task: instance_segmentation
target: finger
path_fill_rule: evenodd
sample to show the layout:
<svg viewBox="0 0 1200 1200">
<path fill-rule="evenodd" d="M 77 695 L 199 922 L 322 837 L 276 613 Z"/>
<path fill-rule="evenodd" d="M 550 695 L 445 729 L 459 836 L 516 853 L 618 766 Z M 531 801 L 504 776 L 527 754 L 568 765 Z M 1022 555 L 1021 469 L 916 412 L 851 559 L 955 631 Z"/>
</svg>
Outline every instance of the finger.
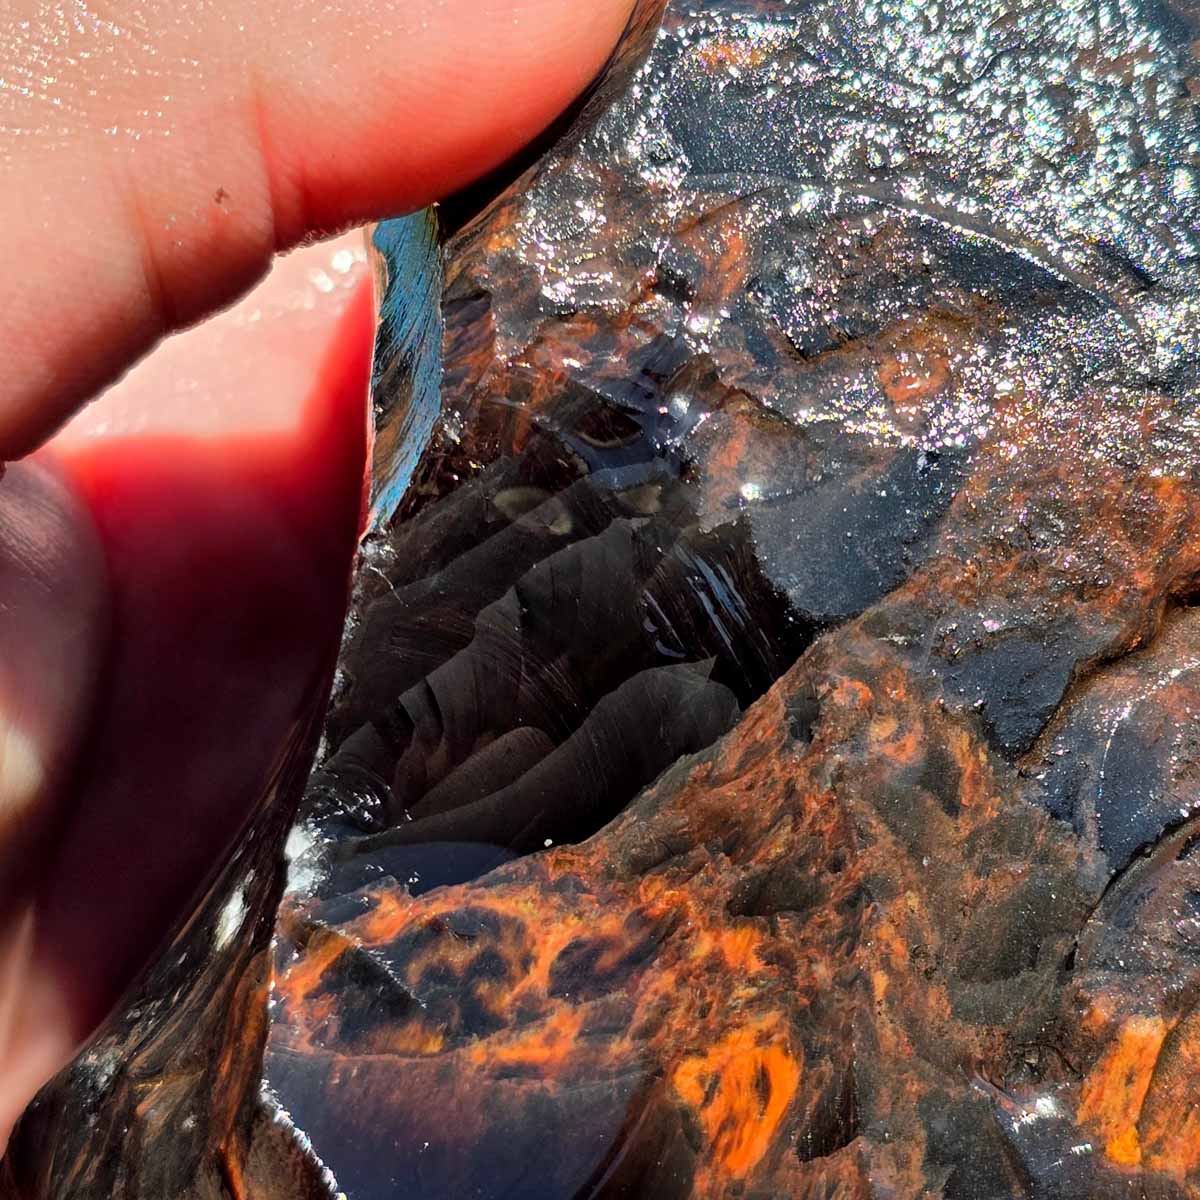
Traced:
<svg viewBox="0 0 1200 1200">
<path fill-rule="evenodd" d="M 36 878 L 0 924 L 21 975 L 9 1003 L 7 1046 L 0 1040 L 0 1139 L 35 1090 L 68 1060 L 193 903 L 214 865 L 236 837 L 284 755 L 304 751 L 293 733 L 320 702 L 341 619 L 360 506 L 372 324 L 364 257 L 360 240 L 291 256 L 245 303 L 163 348 L 55 440 L 54 457 L 90 509 L 107 566 L 112 634 L 100 700 L 70 796 L 38 852 Z"/>
<path fill-rule="evenodd" d="M 44 464 L 26 463 L 9 467 L 0 481 L 0 706 L 0 903 L 11 888 L 11 877 L 23 867 L 13 860 L 16 848 L 27 842 L 33 804 L 45 791 L 77 733 L 94 679 L 104 621 L 103 562 L 90 520 L 64 482 Z"/>
<path fill-rule="evenodd" d="M 38 926 L 31 891 L 47 873 L 46 835 L 69 806 L 67 786 L 109 631 L 103 559 L 91 521 L 67 484 L 43 464 L 25 463 L 10 467 L 0 484 L 0 738 L 0 1147 L 9 1122 L 31 1089 L 57 1062 L 53 1031 L 54 999 L 38 1008 L 42 1023 L 30 1030 L 24 1018 Z"/>
<path fill-rule="evenodd" d="M 267 277 L 239 302 L 196 327 L 166 340 L 116 384 L 76 414 L 49 444 L 57 458 L 77 462 L 105 445 L 158 435 L 182 436 L 230 446 L 241 436 L 297 435 L 326 403 L 315 388 L 348 310 L 364 303 L 362 288 L 369 280 L 367 233 L 359 228 L 334 240 L 300 248 L 275 258 Z M 366 422 L 366 395 L 359 396 L 353 421 Z M 359 329 L 354 335 L 369 339 L 372 331 Z"/>
<path fill-rule="evenodd" d="M 11 466 L 0 481 L 0 700 L 0 909 L 4 908 L 31 870 L 26 854 L 47 818 L 44 799 L 61 780 L 89 701 L 106 627 L 103 562 L 91 521 L 65 483 L 45 465 L 30 463 Z"/>
<path fill-rule="evenodd" d="M 198 6 L 147 0 L 64 6 L 55 0 L 17 0 L 0 11 L 0 54 L 7 86 L 0 87 L 0 155 L 6 178 L 0 201 L 0 253 L 6 263 L 29 263 L 29 279 L 0 302 L 0 356 L 6 364 L 5 399 L 0 408 L 0 459 L 23 453 L 166 333 L 224 304 L 262 274 L 273 253 L 311 232 L 425 204 L 502 163 L 556 116 L 601 68 L 629 14 L 630 0 L 350 0 L 335 6 L 320 0 L 218 0 Z"/>
</svg>

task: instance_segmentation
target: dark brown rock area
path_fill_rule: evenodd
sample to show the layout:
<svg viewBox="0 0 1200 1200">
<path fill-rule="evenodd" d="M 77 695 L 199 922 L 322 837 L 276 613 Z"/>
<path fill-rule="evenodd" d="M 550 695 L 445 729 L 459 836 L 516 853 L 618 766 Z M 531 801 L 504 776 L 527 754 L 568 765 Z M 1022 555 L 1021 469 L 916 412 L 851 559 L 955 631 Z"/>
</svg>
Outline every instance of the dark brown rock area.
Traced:
<svg viewBox="0 0 1200 1200">
<path fill-rule="evenodd" d="M 7 1166 L 11 1196 L 282 1200 L 726 1198 L 1084 1200 L 1200 1197 L 1200 550 L 1198 21 L 1188 7 L 1132 2 L 675 0 L 642 4 L 606 84 L 568 135 L 479 216 L 446 215 L 439 351 L 413 331 L 411 237 L 379 241 L 389 266 L 378 374 L 380 523 L 365 551 L 321 758 L 288 841 L 289 881 L 277 912 L 281 831 L 264 820 L 136 1011 L 31 1110 Z M 231 943 L 214 936 L 235 889 L 252 916 Z"/>
</svg>

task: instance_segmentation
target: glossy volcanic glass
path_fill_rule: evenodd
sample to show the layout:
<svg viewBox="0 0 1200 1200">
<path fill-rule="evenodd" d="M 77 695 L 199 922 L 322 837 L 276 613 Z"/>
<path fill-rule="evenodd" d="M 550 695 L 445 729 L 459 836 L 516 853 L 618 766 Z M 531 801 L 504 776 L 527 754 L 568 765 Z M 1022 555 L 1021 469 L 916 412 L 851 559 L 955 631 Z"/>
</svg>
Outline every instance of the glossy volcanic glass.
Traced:
<svg viewBox="0 0 1200 1200">
<path fill-rule="evenodd" d="M 1198 12 L 1185 3 L 866 0 L 643 2 L 598 92 L 541 160 L 498 199 L 382 227 L 373 513 L 318 763 L 290 832 L 277 804 L 259 820 L 206 905 L 123 1019 L 41 1099 L 23 1125 L 8 1166 L 13 1196 L 334 1200 L 795 1197 L 1086 1200 L 1200 1197 L 1200 621 L 1192 616 L 1200 565 Z M 233 899 L 250 915 L 233 941 L 215 936 Z"/>
</svg>

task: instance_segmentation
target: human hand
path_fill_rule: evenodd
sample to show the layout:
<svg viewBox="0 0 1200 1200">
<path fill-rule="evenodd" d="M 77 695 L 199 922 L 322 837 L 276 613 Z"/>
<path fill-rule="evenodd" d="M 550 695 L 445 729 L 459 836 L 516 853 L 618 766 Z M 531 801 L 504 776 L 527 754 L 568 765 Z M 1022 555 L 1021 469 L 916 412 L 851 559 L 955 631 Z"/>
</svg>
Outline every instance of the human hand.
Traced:
<svg viewBox="0 0 1200 1200">
<path fill-rule="evenodd" d="M 72 1055 L 173 924 L 243 821 L 287 732 L 320 683 L 337 631 L 359 508 L 371 312 L 360 265 L 347 247 L 319 251 L 328 288 L 300 278 L 316 268 L 296 258 L 240 311 L 170 344 L 93 412 L 0 482 L 0 1145 L 31 1094 Z M 7 390 L 0 411 L 0 459 L 35 451 L 64 420 L 165 336 L 237 297 L 265 272 L 274 254 L 314 235 L 428 203 L 503 162 L 558 114 L 598 71 L 627 18 L 631 0 L 384 0 L 384 4 L 205 0 L 180 6 L 153 0 L 15 0 L 0 12 L 0 251 L 11 268 L 0 327 Z"/>
</svg>

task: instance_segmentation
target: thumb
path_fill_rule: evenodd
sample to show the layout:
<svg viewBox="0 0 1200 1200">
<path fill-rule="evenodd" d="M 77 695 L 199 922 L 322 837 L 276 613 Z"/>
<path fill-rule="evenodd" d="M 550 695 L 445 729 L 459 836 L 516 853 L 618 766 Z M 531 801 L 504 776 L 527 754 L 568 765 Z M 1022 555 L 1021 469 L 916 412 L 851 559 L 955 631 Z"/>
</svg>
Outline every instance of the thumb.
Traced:
<svg viewBox="0 0 1200 1200">
<path fill-rule="evenodd" d="M 631 0 L 306 0 L 217 0 L 184 6 L 169 0 L 108 0 L 96 5 L 56 0 L 16 0 L 0 9 L 0 156 L 7 184 L 0 194 L 0 261 L 32 264 L 23 283 L 0 298 L 0 360 L 6 363 L 6 398 L 0 408 L 0 460 L 27 452 L 93 393 L 111 381 L 167 332 L 198 319 L 247 289 L 265 270 L 273 254 L 312 233 L 421 206 L 458 189 L 511 157 L 571 102 L 602 67 L 629 16 Z"/>
</svg>

